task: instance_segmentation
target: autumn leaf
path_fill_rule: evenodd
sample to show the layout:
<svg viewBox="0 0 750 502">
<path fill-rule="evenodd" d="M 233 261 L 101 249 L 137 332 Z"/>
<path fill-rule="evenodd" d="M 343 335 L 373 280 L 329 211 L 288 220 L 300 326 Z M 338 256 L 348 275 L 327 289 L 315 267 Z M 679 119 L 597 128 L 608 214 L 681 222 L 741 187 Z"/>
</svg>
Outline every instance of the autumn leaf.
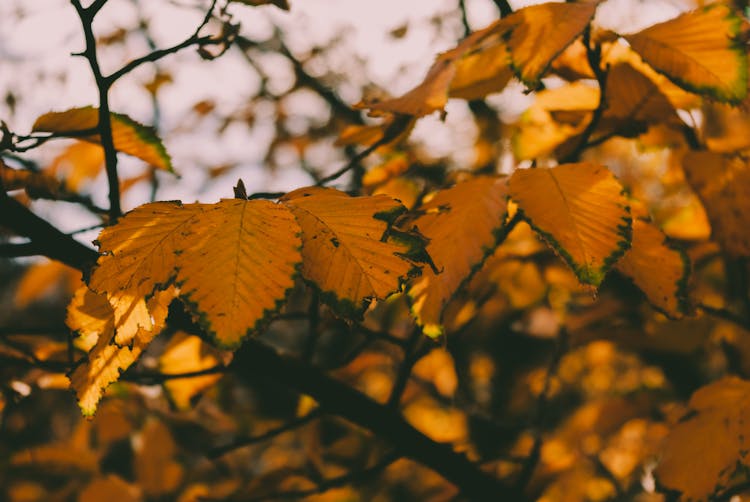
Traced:
<svg viewBox="0 0 750 502">
<path fill-rule="evenodd" d="M 442 315 L 445 307 L 464 282 L 468 280 L 495 247 L 501 234 L 507 212 L 507 191 L 505 179 L 484 176 L 471 179 L 439 192 L 418 209 L 420 216 L 410 223 L 430 240 L 426 249 L 439 273 L 425 266 L 421 276 L 413 280 L 408 289 L 412 312 L 425 334 L 435 338 L 443 334 Z"/>
<path fill-rule="evenodd" d="M 633 50 L 640 54 L 647 63 L 685 89 L 710 96 L 718 100 L 737 104 L 747 96 L 748 70 L 746 50 L 741 41 L 742 21 L 727 4 L 716 3 L 684 14 L 674 19 L 651 26 L 637 33 L 624 36 Z"/>
<path fill-rule="evenodd" d="M 576 82 L 554 89 L 540 91 L 534 103 L 521 115 L 515 132 L 511 139 L 514 155 L 519 159 L 534 159 L 550 155 L 556 148 L 567 140 L 583 132 L 599 102 L 599 89 L 581 82 Z"/>
<path fill-rule="evenodd" d="M 750 422 L 746 418 L 750 410 L 750 383 L 735 377 L 727 377 L 698 389 L 692 396 L 688 405 L 692 411 L 673 427 L 663 446 L 660 461 L 655 473 L 659 482 L 671 489 L 682 492 L 682 500 L 708 500 L 719 489 L 729 487 L 736 470 L 750 467 Z M 685 460 L 699 458 L 701 462 L 690 462 Z"/>
<path fill-rule="evenodd" d="M 672 318 L 679 318 L 686 312 L 687 282 L 690 269 L 689 263 L 685 254 L 667 245 L 665 235 L 652 224 L 637 218 L 633 223 L 632 246 L 616 264 L 615 268 L 632 279 L 635 284 L 644 292 L 651 303 L 657 308 Z"/>
<path fill-rule="evenodd" d="M 628 205 L 621 185 L 605 167 L 591 163 L 565 164 L 551 168 L 517 169 L 509 180 L 510 194 L 532 226 L 565 260 L 583 283 L 598 286 L 611 266 L 630 247 L 631 233 L 631 220 Z"/>
<path fill-rule="evenodd" d="M 115 149 L 119 151 L 139 158 L 157 168 L 172 171 L 172 162 L 160 139 L 152 128 L 145 126 L 122 114 L 111 112 L 110 118 Z M 49 112 L 37 118 L 32 128 L 33 132 L 44 132 L 55 133 L 61 136 L 79 137 L 73 133 L 94 129 L 98 126 L 99 112 L 97 108 L 89 106 L 80 108 L 75 108 L 60 112 Z M 99 134 L 93 134 L 88 136 L 78 138 L 92 143 L 101 144 Z"/>
<path fill-rule="evenodd" d="M 106 294 L 115 311 L 115 326 L 118 331 L 118 344 L 122 344 L 140 328 L 148 328 L 150 314 L 142 308 L 142 300 L 164 285 L 171 283 L 179 284 L 181 293 L 199 322 L 223 347 L 237 347 L 248 333 L 260 327 L 267 317 L 276 311 L 293 285 L 293 277 L 301 260 L 299 228 L 292 215 L 284 206 L 267 201 L 230 199 L 214 204 L 185 204 L 162 202 L 141 206 L 120 219 L 117 224 L 104 230 L 98 241 L 103 253 L 91 278 L 91 286 L 95 291 Z M 121 336 L 120 329 L 127 329 L 126 336 Z"/>
<path fill-rule="evenodd" d="M 133 468 L 138 484 L 149 497 L 164 496 L 173 492 L 178 488 L 184 476 L 184 469 L 175 459 L 177 448 L 171 433 L 165 424 L 158 420 L 151 418 L 144 426 L 141 432 L 142 441 L 140 441 L 133 460 Z"/>
<path fill-rule="evenodd" d="M 22 308 L 34 301 L 47 295 L 52 291 L 61 287 L 67 292 L 73 293 L 81 282 L 81 273 L 57 261 L 45 261 L 30 265 L 25 271 L 17 286 L 14 299 L 16 306 Z"/>
<path fill-rule="evenodd" d="M 750 185 L 750 169 L 748 162 L 739 157 L 704 151 L 690 151 L 683 157 L 683 166 L 687 180 L 702 201 L 711 224 L 713 235 L 728 253 L 737 256 L 750 256 L 750 234 L 746 231 L 750 225 L 750 201 L 747 196 Z"/>
<path fill-rule="evenodd" d="M 405 246 L 384 240 L 386 233 L 396 217 L 406 210 L 401 204 L 387 196 L 351 197 L 344 193 L 333 189 L 310 187 L 291 192 L 282 198 L 282 202 L 290 208 L 302 230 L 303 277 L 317 285 L 331 304 L 340 311 L 353 315 L 360 313 L 368 300 L 374 298 L 382 299 L 399 289 L 401 283 L 415 266 L 401 256 L 409 250 Z"/>
<path fill-rule="evenodd" d="M 74 192 L 79 191 L 85 181 L 94 178 L 100 173 L 105 162 L 103 149 L 100 145 L 82 141 L 76 141 L 55 158 L 45 171 L 50 174 L 61 176 L 67 188 Z"/>
<path fill-rule="evenodd" d="M 632 136 L 645 130 L 647 124 L 658 123 L 665 123 L 673 125 L 682 124 L 673 106 L 655 83 L 627 63 L 619 63 L 612 67 L 608 76 L 606 89 L 607 107 L 602 118 L 602 122 L 615 130 L 619 134 L 626 136 Z"/>
<path fill-rule="evenodd" d="M 68 309 L 67 322 L 70 328 L 76 330 L 83 336 L 96 336 L 96 342 L 89 352 L 86 361 L 76 367 L 69 375 L 71 388 L 75 391 L 83 416 L 92 416 L 95 412 L 104 390 L 112 383 L 119 380 L 120 374 L 132 366 L 153 339 L 163 328 L 166 321 L 167 311 L 165 307 L 176 293 L 173 288 L 157 292 L 149 301 L 145 308 L 151 317 L 152 323 L 150 329 L 140 328 L 133 337 L 132 346 L 120 346 L 115 344 L 114 323 L 114 312 L 106 298 L 82 287 L 76 293 Z"/>
<path fill-rule="evenodd" d="M 510 36 L 506 35 L 511 65 L 518 78 L 530 88 L 535 89 L 540 86 L 540 80 L 549 67 L 551 62 L 582 33 L 593 17 L 599 2 L 590 0 L 590 2 L 558 3 L 553 2 L 535 5 L 520 9 L 501 21 L 503 25 L 509 25 Z"/>
<path fill-rule="evenodd" d="M 587 2 L 562 4 L 553 2 L 523 8 L 483 29 L 472 33 L 451 50 L 439 55 L 421 84 L 399 97 L 378 101 L 370 100 L 356 106 L 382 112 L 389 112 L 420 117 L 445 108 L 449 96 L 467 99 L 477 99 L 503 89 L 515 72 L 520 79 L 532 88 L 536 88 L 553 59 L 578 37 L 594 15 L 598 2 Z"/>
<path fill-rule="evenodd" d="M 159 359 L 159 369 L 163 374 L 173 375 L 197 372 L 215 367 L 222 363 L 222 355 L 218 350 L 202 341 L 199 337 L 182 332 L 177 332 L 172 337 Z M 222 374 L 209 374 L 182 378 L 170 378 L 164 382 L 164 387 L 175 407 L 181 410 L 186 410 L 190 408 L 192 399 L 203 391 L 211 386 L 221 378 Z"/>
</svg>

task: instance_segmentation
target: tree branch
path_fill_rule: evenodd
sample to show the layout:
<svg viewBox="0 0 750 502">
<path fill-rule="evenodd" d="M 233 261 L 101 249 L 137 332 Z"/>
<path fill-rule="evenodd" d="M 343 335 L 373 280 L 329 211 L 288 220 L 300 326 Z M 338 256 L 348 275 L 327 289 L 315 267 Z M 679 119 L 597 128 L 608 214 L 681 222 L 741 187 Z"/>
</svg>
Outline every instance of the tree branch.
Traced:
<svg viewBox="0 0 750 502">
<path fill-rule="evenodd" d="M 462 454 L 454 452 L 450 445 L 437 443 L 420 432 L 402 418 L 400 414 L 387 408 L 347 385 L 298 360 L 278 354 L 275 350 L 256 340 L 250 339 L 238 350 L 231 365 L 241 378 L 255 378 L 259 375 L 269 377 L 315 399 L 327 413 L 332 413 L 366 429 L 395 446 L 400 453 L 430 468 L 458 487 L 465 496 L 475 501 L 490 500 L 505 500 L 522 501 L 526 499 L 521 492 L 484 472 Z"/>
<path fill-rule="evenodd" d="M 217 458 L 224 455 L 229 452 L 240 448 L 265 441 L 287 432 L 294 430 L 318 418 L 323 415 L 321 408 L 316 408 L 306 414 L 282 425 L 255 436 L 241 437 L 225 445 L 215 447 L 210 450 L 207 455 L 211 458 Z"/>
<path fill-rule="evenodd" d="M 112 133 L 108 95 L 110 85 L 101 72 L 97 57 L 96 44 L 92 25 L 94 16 L 107 0 L 97 0 L 87 8 L 83 8 L 79 0 L 70 0 L 78 14 L 84 34 L 85 44 L 85 49 L 82 54 L 88 61 L 92 72 L 99 95 L 98 128 L 101 143 L 105 156 L 105 167 L 107 175 L 109 191 L 109 212 L 110 220 L 113 224 L 121 214 L 120 191 L 117 167 L 117 153 L 115 149 Z"/>
<path fill-rule="evenodd" d="M 0 225 L 11 230 L 16 234 L 30 239 L 29 248 L 34 247 L 40 255 L 48 257 L 85 272 L 91 268 L 98 258 L 98 253 L 60 231 L 49 223 L 36 215 L 16 200 L 8 196 L 4 192 L 0 192 Z"/>
</svg>

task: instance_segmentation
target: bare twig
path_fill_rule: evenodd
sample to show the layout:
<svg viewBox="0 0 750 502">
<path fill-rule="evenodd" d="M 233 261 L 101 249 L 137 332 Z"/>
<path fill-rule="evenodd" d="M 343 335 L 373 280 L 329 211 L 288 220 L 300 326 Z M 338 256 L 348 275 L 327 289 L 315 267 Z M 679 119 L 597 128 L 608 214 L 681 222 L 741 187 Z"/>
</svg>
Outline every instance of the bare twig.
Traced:
<svg viewBox="0 0 750 502">
<path fill-rule="evenodd" d="M 81 53 L 88 61 L 99 95 L 98 131 L 105 156 L 105 167 L 108 181 L 109 193 L 109 214 L 112 224 L 118 219 L 121 213 L 119 178 L 117 170 L 117 153 L 114 146 L 108 95 L 110 85 L 102 74 L 97 57 L 96 41 L 93 31 L 93 24 L 94 16 L 107 0 L 98 0 L 87 8 L 83 8 L 80 0 L 70 0 L 78 14 L 84 34 L 85 44 L 85 50 Z"/>
<path fill-rule="evenodd" d="M 316 408 L 304 415 L 296 418 L 280 426 L 254 436 L 240 437 L 225 445 L 215 447 L 210 450 L 207 455 L 211 458 L 217 458 L 237 449 L 255 444 L 272 439 L 282 434 L 299 428 L 323 415 L 321 408 Z"/>
</svg>

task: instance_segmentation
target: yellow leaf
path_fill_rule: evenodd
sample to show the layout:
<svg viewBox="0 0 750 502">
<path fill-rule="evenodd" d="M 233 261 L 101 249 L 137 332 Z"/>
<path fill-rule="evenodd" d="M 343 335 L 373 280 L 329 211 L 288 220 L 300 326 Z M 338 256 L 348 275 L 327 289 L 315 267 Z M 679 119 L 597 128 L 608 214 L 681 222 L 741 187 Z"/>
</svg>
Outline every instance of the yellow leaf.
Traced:
<svg viewBox="0 0 750 502">
<path fill-rule="evenodd" d="M 383 100 L 366 100 L 358 105 L 379 112 L 389 112 L 420 117 L 443 109 L 448 99 L 449 95 L 466 99 L 476 99 L 482 97 L 488 93 L 502 90 L 512 75 L 510 70 L 507 49 L 503 36 L 508 30 L 507 22 L 500 20 L 483 29 L 470 34 L 453 49 L 439 55 L 420 84 L 400 97 Z"/>
<path fill-rule="evenodd" d="M 16 288 L 15 296 L 14 300 L 17 307 L 22 308 L 26 306 L 30 303 L 44 296 L 62 284 L 68 289 L 73 290 L 81 282 L 80 278 L 81 276 L 80 272 L 56 261 L 43 261 L 45 262 L 36 263 L 27 268 L 24 273 L 22 278 Z"/>
<path fill-rule="evenodd" d="M 94 479 L 83 489 L 79 495 L 78 502 L 99 502 L 103 501 L 112 502 L 137 502 L 142 500 L 141 493 L 137 486 L 133 486 L 115 474 L 109 474 L 104 477 L 98 477 Z"/>
<path fill-rule="evenodd" d="M 237 347 L 246 334 L 260 327 L 268 316 L 276 311 L 293 285 L 293 277 L 301 260 L 299 230 L 292 214 L 284 206 L 267 201 L 230 199 L 214 204 L 182 204 L 165 202 L 147 204 L 136 209 L 102 232 L 99 239 L 100 250 L 105 253 L 99 260 L 91 280 L 91 288 L 106 295 L 114 309 L 118 344 L 125 344 L 141 328 L 150 329 L 150 312 L 142 306 L 143 300 L 165 285 L 173 282 L 180 285 L 180 293 L 205 329 L 224 347 Z"/>
<path fill-rule="evenodd" d="M 727 4 L 717 3 L 706 7 L 686 13 L 674 19 L 647 28 L 635 34 L 625 36 L 632 49 L 641 55 L 645 62 L 680 86 L 692 91 L 708 95 L 718 100 L 737 104 L 747 96 L 747 55 L 741 39 L 742 21 Z"/>
<path fill-rule="evenodd" d="M 114 313 L 106 298 L 81 288 L 76 294 L 68 311 L 68 322 L 70 327 L 78 326 L 83 330 L 97 330 L 99 334 L 95 345 L 91 348 L 86 361 L 75 368 L 69 376 L 71 386 L 77 396 L 79 406 L 84 416 L 93 416 L 105 388 L 119 379 L 121 373 L 130 367 L 164 326 L 167 314 L 165 306 L 175 296 L 174 288 L 157 292 L 143 308 L 151 315 L 153 323 L 150 329 L 141 328 L 135 334 L 132 341 L 132 346 L 119 346 L 114 343 Z"/>
<path fill-rule="evenodd" d="M 84 285 L 77 289 L 67 309 L 66 323 L 69 328 L 90 341 L 83 350 L 90 351 L 101 336 L 111 336 L 114 331 L 114 321 L 112 308 L 106 298 L 90 290 L 87 286 Z"/>
<path fill-rule="evenodd" d="M 599 2 L 560 3 L 553 2 L 530 6 L 519 10 L 501 21 L 510 25 L 510 36 L 506 38 L 511 57 L 511 64 L 518 78 L 531 88 L 539 87 L 541 78 L 547 70 L 551 62 L 582 33 L 593 17 Z"/>
<path fill-rule="evenodd" d="M 200 213 L 202 206 L 197 204 L 183 206 L 173 202 L 158 202 L 137 208 L 119 220 L 117 225 L 103 229 L 98 239 L 99 247 L 105 254 L 99 258 L 97 267 L 93 272 L 90 282 L 91 289 L 100 293 L 106 293 L 113 310 L 118 345 L 129 345 L 139 329 L 151 330 L 152 325 L 151 317 L 145 306 L 144 299 L 161 286 L 169 283 L 177 266 L 175 250 L 182 244 L 183 235 L 194 222 L 193 218 Z"/>
<path fill-rule="evenodd" d="M 412 179 L 407 177 L 400 176 L 391 179 L 379 186 L 373 191 L 372 195 L 385 195 L 402 203 L 408 209 L 412 209 L 416 203 L 421 193 L 421 189 L 418 183 Z"/>
<path fill-rule="evenodd" d="M 443 311 L 450 300 L 494 248 L 505 221 L 507 210 L 507 197 L 505 180 L 492 177 L 476 177 L 436 194 L 431 200 L 420 207 L 420 215 L 412 224 L 430 240 L 426 249 L 440 274 L 425 266 L 421 276 L 414 279 L 408 291 L 412 304 L 411 309 L 419 324 L 427 335 L 437 337 L 443 333 L 442 318 Z"/>
<path fill-rule="evenodd" d="M 170 431 L 162 422 L 155 419 L 149 419 L 140 434 L 140 440 L 136 449 L 133 465 L 138 484 L 149 497 L 165 496 L 173 492 L 179 487 L 184 475 L 184 468 L 175 461 L 176 447 Z"/>
<path fill-rule="evenodd" d="M 163 353 L 159 358 L 159 368 L 160 372 L 171 375 L 201 371 L 214 367 L 221 363 L 221 354 L 218 350 L 203 342 L 199 337 L 182 332 L 178 332 L 173 335 Z M 191 409 L 191 399 L 214 384 L 221 378 L 221 374 L 213 374 L 176 379 L 172 378 L 165 381 L 164 385 L 173 404 L 180 410 Z"/>
<path fill-rule="evenodd" d="M 171 160 L 158 136 L 152 128 L 143 125 L 122 114 L 111 112 L 110 118 L 115 149 L 122 152 L 139 158 L 160 169 L 172 171 Z M 98 108 L 89 107 L 75 108 L 60 112 L 50 112 L 37 118 L 32 128 L 33 132 L 45 132 L 56 133 L 62 136 L 71 136 L 71 133 L 93 129 L 98 126 Z M 79 139 L 98 144 L 102 143 L 97 133 Z"/>
<path fill-rule="evenodd" d="M 312 187 L 299 189 L 288 194 L 281 199 L 291 210 L 302 230 L 303 277 L 315 283 L 321 290 L 324 296 L 336 308 L 353 314 L 361 311 L 369 299 L 383 299 L 399 289 L 403 279 L 414 266 L 400 255 L 409 251 L 408 247 L 383 240 L 393 220 L 405 210 L 401 204 L 386 196 L 354 197 L 333 189 Z"/>
<path fill-rule="evenodd" d="M 497 34 L 494 39 L 485 39 L 479 48 L 473 50 L 455 62 L 455 72 L 450 84 L 448 91 L 450 97 L 459 98 L 467 100 L 480 99 L 488 95 L 503 90 L 513 76 L 513 72 L 509 65 L 509 55 L 507 46 Z"/>
<path fill-rule="evenodd" d="M 536 101 L 521 116 L 515 133 L 512 138 L 512 145 L 515 156 L 519 159 L 533 159 L 546 156 L 552 153 L 554 149 L 569 139 L 583 132 L 599 102 L 599 90 L 584 83 L 576 82 L 559 88 L 538 92 Z"/>
<path fill-rule="evenodd" d="M 661 311 L 674 318 L 680 318 L 686 309 L 687 283 L 690 268 L 686 255 L 668 246 L 664 234 L 655 226 L 640 219 L 636 219 L 633 223 L 633 234 L 631 247 L 615 266 L 619 271 L 631 278 L 636 285 L 644 292 L 651 303 Z"/>
<path fill-rule="evenodd" d="M 694 393 L 689 404 L 692 412 L 674 426 L 663 445 L 661 459 L 655 473 L 659 482 L 669 488 L 682 492 L 683 500 L 707 500 L 717 489 L 731 486 L 732 477 L 736 470 L 750 467 L 750 422 L 746 418 L 750 410 L 750 383 L 735 377 L 728 377 L 703 387 Z M 690 462 L 685 459 L 700 459 L 700 462 Z"/>
<path fill-rule="evenodd" d="M 750 168 L 747 162 L 740 158 L 706 151 L 690 151 L 683 159 L 683 166 L 687 180 L 702 201 L 711 224 L 713 235 L 726 251 L 736 256 L 750 256 L 750 234 L 746 231 L 750 225 L 750 200 L 747 196 L 750 185 Z"/>
<path fill-rule="evenodd" d="M 100 172 L 105 162 L 103 148 L 99 145 L 81 141 L 76 141 L 55 158 L 46 170 L 50 174 L 62 175 L 65 182 L 66 187 L 75 192 L 79 191 L 85 181 L 96 177 Z"/>
<path fill-rule="evenodd" d="M 631 236 L 631 220 L 627 202 L 622 192 L 623 188 L 606 167 L 590 163 L 563 164 L 553 168 L 518 169 L 509 180 L 510 194 L 536 231 L 562 256 L 583 283 L 598 286 L 611 266 L 629 248 Z"/>
</svg>

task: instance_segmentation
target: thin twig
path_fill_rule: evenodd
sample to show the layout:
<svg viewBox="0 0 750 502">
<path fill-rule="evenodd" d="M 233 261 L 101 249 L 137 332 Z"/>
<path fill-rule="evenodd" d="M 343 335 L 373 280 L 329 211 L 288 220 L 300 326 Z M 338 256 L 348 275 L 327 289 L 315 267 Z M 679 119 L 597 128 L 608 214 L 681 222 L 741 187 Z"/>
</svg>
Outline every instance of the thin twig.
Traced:
<svg viewBox="0 0 750 502">
<path fill-rule="evenodd" d="M 110 222 L 114 223 L 121 214 L 121 208 L 119 178 L 117 170 L 117 153 L 115 149 L 112 131 L 108 94 L 110 85 L 101 72 L 97 56 L 96 41 L 93 31 L 93 23 L 94 17 L 105 1 L 98 0 L 86 8 L 82 7 L 80 0 L 70 0 L 78 14 L 84 34 L 85 44 L 85 50 L 81 53 L 88 61 L 99 95 L 98 124 L 98 130 L 102 147 L 105 155 L 105 167 L 108 181 L 109 193 L 109 210 Z"/>
<path fill-rule="evenodd" d="M 209 368 L 189 372 L 177 373 L 167 373 L 142 371 L 138 372 L 126 372 L 121 376 L 120 380 L 127 381 L 136 382 L 148 385 L 158 384 L 171 380 L 192 378 L 222 373 L 227 372 L 227 367 L 223 365 L 217 365 Z"/>
<path fill-rule="evenodd" d="M 185 48 L 195 45 L 214 45 L 224 43 L 224 40 L 209 35 L 201 37 L 198 33 L 209 23 L 218 0 L 213 0 L 203 19 L 192 35 L 183 41 L 171 47 L 163 49 L 155 50 L 141 57 L 132 60 L 105 78 L 107 86 L 110 86 L 120 78 L 132 71 L 140 65 L 150 62 L 155 62 L 168 55 L 173 54 Z"/>
<path fill-rule="evenodd" d="M 210 458 L 217 458 L 237 449 L 272 439 L 282 434 L 296 429 L 322 416 L 323 413 L 321 408 L 316 408 L 306 414 L 277 427 L 269 430 L 259 435 L 236 438 L 230 443 L 212 448 L 206 455 Z"/>
</svg>

